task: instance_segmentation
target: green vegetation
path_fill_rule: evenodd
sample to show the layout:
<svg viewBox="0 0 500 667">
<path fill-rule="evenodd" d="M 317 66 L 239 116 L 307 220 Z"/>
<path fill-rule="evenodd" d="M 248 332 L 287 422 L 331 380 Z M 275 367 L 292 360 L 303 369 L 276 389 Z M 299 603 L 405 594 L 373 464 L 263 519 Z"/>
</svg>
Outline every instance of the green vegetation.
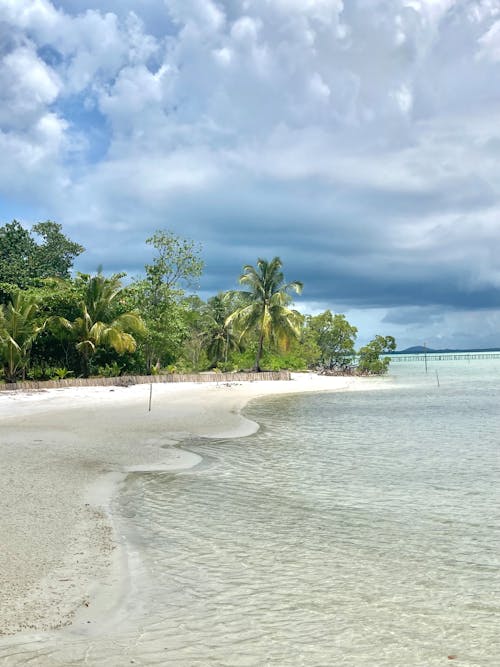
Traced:
<svg viewBox="0 0 500 667">
<path fill-rule="evenodd" d="M 355 347 L 357 331 L 342 314 L 334 314 L 329 310 L 314 316 L 304 316 L 293 308 L 292 294 L 301 294 L 302 282 L 286 282 L 280 257 L 258 259 L 255 266 L 245 265 L 239 280 L 243 289 L 219 293 L 205 301 L 190 292 L 196 288 L 203 269 L 200 246 L 166 231 L 158 231 L 146 241 L 153 249 L 153 260 L 144 267 L 144 275 L 130 282 L 123 273 L 107 277 L 99 270 L 96 275 L 72 274 L 73 261 L 84 249 L 64 235 L 60 225 L 51 221 L 39 223 L 29 231 L 15 221 L 0 228 L 0 381 L 13 382 L 24 379 L 63 379 L 67 377 L 112 376 L 130 373 L 146 373 L 291 369 L 297 371 L 313 369 L 326 373 L 382 374 L 387 371 L 389 360 L 380 356 L 395 349 L 393 337 L 377 336 L 357 353 Z"/>
<path fill-rule="evenodd" d="M 24 290 L 30 286 L 39 284 L 40 279 L 54 277 L 69 279 L 74 259 L 85 250 L 82 246 L 69 240 L 61 231 L 61 225 L 51 221 L 42 222 L 33 226 L 31 233 L 22 227 L 17 220 L 0 227 L 0 300 L 5 302 L 14 285 Z"/>
<path fill-rule="evenodd" d="M 10 301 L 5 305 L 0 306 L 0 356 L 3 366 L 3 373 L 7 382 L 14 382 L 19 376 L 24 379 L 29 362 L 29 358 L 32 345 L 35 339 L 45 326 L 45 322 L 40 321 L 37 317 L 38 307 L 34 297 L 30 294 L 18 290 L 13 295 Z"/>
</svg>

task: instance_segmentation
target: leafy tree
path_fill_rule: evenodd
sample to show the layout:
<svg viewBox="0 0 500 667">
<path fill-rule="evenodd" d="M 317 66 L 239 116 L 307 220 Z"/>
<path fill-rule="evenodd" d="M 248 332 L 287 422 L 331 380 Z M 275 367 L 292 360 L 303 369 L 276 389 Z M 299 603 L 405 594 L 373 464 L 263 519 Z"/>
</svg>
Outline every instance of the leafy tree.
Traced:
<svg viewBox="0 0 500 667">
<path fill-rule="evenodd" d="M 201 275 L 204 264 L 200 257 L 201 247 L 194 242 L 180 237 L 169 231 L 159 230 L 145 241 L 156 249 L 156 255 L 152 263 L 145 266 L 147 278 L 153 288 L 160 290 L 165 289 L 180 292 L 186 287 L 193 287 L 197 285 L 197 280 Z"/>
<path fill-rule="evenodd" d="M 2 289 L 4 302 L 9 289 L 8 285 L 13 285 L 22 289 L 35 284 L 37 280 L 50 277 L 68 278 L 75 257 L 85 251 L 82 246 L 69 240 L 61 231 L 61 225 L 51 221 L 42 222 L 33 226 L 32 232 L 41 240 L 41 244 L 17 220 L 0 227 L 0 283 L 8 284 Z"/>
<path fill-rule="evenodd" d="M 317 368 L 321 356 L 319 348 L 311 332 L 309 331 L 307 326 L 303 326 L 299 339 L 290 341 L 289 348 L 284 356 L 291 359 L 291 366 L 284 366 L 284 368 L 299 370 L 305 370 L 308 368 Z"/>
<path fill-rule="evenodd" d="M 349 324 L 344 314 L 337 314 L 333 315 L 329 309 L 322 314 L 308 318 L 308 327 L 311 331 L 315 339 L 320 350 L 321 355 L 320 360 L 323 365 L 329 368 L 336 366 L 340 366 L 351 363 L 355 355 L 355 351 L 354 346 L 357 334 L 357 328 Z"/>
<path fill-rule="evenodd" d="M 84 296 L 79 306 L 80 314 L 72 323 L 65 318 L 58 318 L 57 322 L 72 333 L 76 342 L 75 347 L 81 356 L 83 376 L 88 377 L 90 373 L 90 361 L 99 347 L 110 347 L 119 353 L 132 352 L 136 350 L 136 341 L 132 334 L 142 335 L 144 331 L 144 323 L 138 314 L 132 311 L 124 312 L 124 291 L 121 285 L 120 274 L 107 278 L 99 272 L 96 276 L 79 275 L 84 287 Z"/>
<path fill-rule="evenodd" d="M 240 292 L 241 297 L 244 301 L 244 305 L 240 307 L 227 318 L 227 326 L 233 323 L 240 329 L 240 336 L 244 336 L 253 331 L 257 331 L 258 339 L 254 370 L 261 371 L 260 364 L 265 342 L 271 342 L 281 348 L 285 348 L 288 341 L 299 336 L 302 317 L 298 312 L 289 308 L 291 304 L 290 292 L 301 293 L 303 286 L 301 282 L 297 281 L 286 283 L 281 269 L 283 264 L 278 256 L 269 261 L 258 258 L 256 268 L 251 265 L 244 266 L 239 282 L 250 289 Z"/>
<path fill-rule="evenodd" d="M 387 372 L 390 361 L 388 357 L 380 359 L 380 355 L 386 353 L 396 350 L 396 344 L 395 339 L 391 336 L 382 337 L 378 335 L 359 351 L 358 370 L 363 373 L 374 374 L 383 374 Z"/>
<path fill-rule="evenodd" d="M 66 279 L 70 277 L 70 271 L 73 265 L 74 259 L 79 255 L 84 252 L 84 248 L 79 244 L 68 239 L 62 232 L 62 225 L 48 220 L 36 224 L 32 227 L 32 231 L 44 241 L 40 244 L 36 243 L 34 249 L 32 263 L 33 277 L 40 278 L 56 277 L 57 278 Z"/>
<path fill-rule="evenodd" d="M 14 220 L 0 228 L 0 282 L 8 284 L 3 288 L 4 296 L 8 300 L 11 289 L 8 287 L 17 286 L 23 288 L 27 286 L 29 275 L 29 267 L 35 244 L 28 230 L 24 229 L 18 221 Z"/>
<path fill-rule="evenodd" d="M 151 237 L 146 242 L 154 247 L 156 254 L 152 263 L 145 266 L 146 278 L 135 282 L 129 290 L 132 304 L 139 310 L 146 325 L 146 332 L 140 343 L 148 374 L 155 367 L 171 363 L 178 354 L 182 343 L 188 335 L 189 327 L 186 321 L 188 309 L 183 299 L 185 288 L 195 286 L 203 268 L 203 262 L 200 257 L 200 247 L 192 241 L 183 239 L 168 231 L 159 230 Z"/>
<path fill-rule="evenodd" d="M 7 382 L 15 382 L 20 377 L 24 379 L 29 360 L 31 347 L 35 339 L 44 327 L 46 323 L 40 323 L 38 316 L 38 306 L 34 296 L 18 290 L 7 305 L 0 305 L 0 356 L 3 368 L 4 376 Z"/>
<path fill-rule="evenodd" d="M 157 289 L 152 290 L 152 285 L 146 280 L 136 281 L 136 282 L 128 288 L 128 302 L 131 308 L 136 309 L 140 314 L 145 324 L 145 330 L 138 343 L 145 368 L 147 373 L 151 373 L 153 368 L 163 366 L 172 362 L 177 356 L 188 331 L 185 319 L 184 307 L 176 297 L 167 290 Z"/>
</svg>

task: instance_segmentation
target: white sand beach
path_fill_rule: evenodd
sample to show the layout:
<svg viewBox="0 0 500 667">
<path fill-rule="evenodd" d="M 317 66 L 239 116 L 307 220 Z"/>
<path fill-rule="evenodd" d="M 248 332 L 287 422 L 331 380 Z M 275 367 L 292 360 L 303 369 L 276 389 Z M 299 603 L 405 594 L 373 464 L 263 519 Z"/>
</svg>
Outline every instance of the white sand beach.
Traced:
<svg viewBox="0 0 500 667">
<path fill-rule="evenodd" d="M 119 602 L 120 586 L 127 566 L 108 508 L 111 497 L 127 473 L 134 470 L 177 470 L 195 465 L 201 458 L 174 446 L 188 436 L 220 437 L 246 436 L 254 432 L 259 426 L 241 416 L 241 410 L 251 399 L 265 395 L 300 392 L 366 389 L 378 381 L 362 378 L 319 377 L 312 374 L 294 374 L 292 381 L 203 384 L 153 384 L 152 411 L 148 412 L 149 386 L 64 388 L 32 392 L 0 392 L 0 533 L 3 539 L 0 554 L 0 634 L 7 635 L 22 631 L 39 631 L 88 620 L 92 614 L 103 614 Z"/>
</svg>

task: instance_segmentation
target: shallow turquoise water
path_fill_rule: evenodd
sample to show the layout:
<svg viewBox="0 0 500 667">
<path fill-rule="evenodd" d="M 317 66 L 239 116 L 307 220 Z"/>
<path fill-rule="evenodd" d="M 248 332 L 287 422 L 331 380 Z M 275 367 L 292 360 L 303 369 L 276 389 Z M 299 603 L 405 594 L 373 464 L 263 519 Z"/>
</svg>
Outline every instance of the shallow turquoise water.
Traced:
<svg viewBox="0 0 500 667">
<path fill-rule="evenodd" d="M 121 531 L 127 538 L 132 566 L 132 584 L 119 625 L 102 636 L 47 635 L 30 644 L 0 648 L 2 664 L 23 664 L 32 656 L 35 664 L 152 665 L 359 666 L 500 665 L 500 455 L 500 361 L 429 362 L 427 375 L 422 364 L 392 363 L 390 375 L 379 390 L 296 395 L 258 400 L 245 413 L 263 426 L 256 435 L 244 439 L 192 442 L 185 446 L 205 457 L 200 467 L 179 474 L 145 473 L 131 475 L 115 507 Z"/>
</svg>

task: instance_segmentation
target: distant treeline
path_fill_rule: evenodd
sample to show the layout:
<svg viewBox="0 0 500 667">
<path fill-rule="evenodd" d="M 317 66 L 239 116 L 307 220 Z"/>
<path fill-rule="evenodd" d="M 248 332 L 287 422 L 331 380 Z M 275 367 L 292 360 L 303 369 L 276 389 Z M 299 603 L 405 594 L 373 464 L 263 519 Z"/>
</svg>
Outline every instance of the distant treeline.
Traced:
<svg viewBox="0 0 500 667">
<path fill-rule="evenodd" d="M 385 373 L 390 361 L 381 354 L 396 350 L 392 336 L 377 336 L 367 345 L 356 351 L 357 329 L 341 314 L 333 314 L 328 310 L 316 316 L 303 315 L 293 308 L 292 294 L 302 292 L 301 281 L 286 282 L 279 257 L 257 260 L 256 265 L 245 265 L 239 279 L 241 289 L 222 292 L 204 301 L 194 293 L 203 270 L 200 245 L 162 229 L 146 240 L 154 252 L 152 262 L 145 265 L 142 277 L 124 286 L 124 272 L 106 277 L 100 270 L 94 275 L 71 272 L 75 258 L 84 252 L 84 248 L 67 237 L 58 223 L 48 221 L 36 224 L 29 231 L 15 220 L 0 227 L 0 378 L 9 383 L 22 379 L 38 380 L 77 377 L 199 372 L 208 370 L 223 371 L 256 370 L 303 370 L 314 368 L 329 372 Z"/>
</svg>

